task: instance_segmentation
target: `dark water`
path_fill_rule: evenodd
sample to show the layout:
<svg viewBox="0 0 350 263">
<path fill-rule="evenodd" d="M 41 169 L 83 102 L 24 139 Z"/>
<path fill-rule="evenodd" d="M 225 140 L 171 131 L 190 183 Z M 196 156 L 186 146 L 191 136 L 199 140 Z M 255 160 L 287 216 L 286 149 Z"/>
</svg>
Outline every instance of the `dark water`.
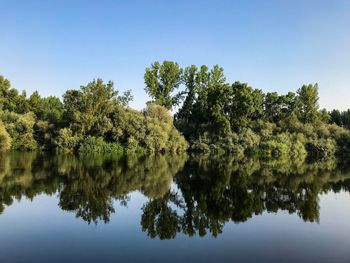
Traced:
<svg viewBox="0 0 350 263">
<path fill-rule="evenodd" d="M 107 156 L 102 157 L 78 158 L 71 156 L 51 156 L 13 153 L 0 156 L 0 262 L 350 262 L 350 171 L 345 164 L 340 164 L 333 160 L 309 164 L 287 163 L 262 163 L 255 160 L 243 160 L 237 161 L 232 158 L 153 156 L 146 158 L 137 158 L 133 156 L 118 158 Z"/>
</svg>

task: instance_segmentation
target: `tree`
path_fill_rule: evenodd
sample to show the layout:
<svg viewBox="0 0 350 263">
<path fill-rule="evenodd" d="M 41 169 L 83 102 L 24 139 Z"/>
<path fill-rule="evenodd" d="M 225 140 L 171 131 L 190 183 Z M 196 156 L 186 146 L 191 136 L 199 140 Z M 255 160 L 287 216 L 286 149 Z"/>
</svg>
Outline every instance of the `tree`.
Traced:
<svg viewBox="0 0 350 263">
<path fill-rule="evenodd" d="M 265 97 L 264 105 L 265 109 L 265 118 L 269 121 L 273 121 L 271 122 L 278 120 L 281 114 L 282 108 L 281 102 L 281 98 L 276 91 L 271 93 L 267 93 Z"/>
<path fill-rule="evenodd" d="M 26 151 L 35 150 L 37 147 L 37 143 L 34 137 L 33 133 L 33 129 L 35 122 L 35 117 L 33 113 L 29 112 L 25 114 L 19 114 L 12 112 L 5 111 L 1 117 L 7 131 L 11 137 L 11 148 L 14 150 Z"/>
<path fill-rule="evenodd" d="M 54 96 L 50 96 L 45 98 L 43 98 L 39 95 L 38 91 L 36 91 L 29 97 L 28 102 L 31 111 L 33 111 L 38 119 L 40 120 L 47 121 L 53 124 L 58 125 L 61 121 L 64 109 L 63 104 L 60 100 L 60 99 Z"/>
<path fill-rule="evenodd" d="M 128 106 L 131 101 L 133 101 L 133 97 L 134 98 L 132 94 L 131 90 L 128 90 L 124 92 L 123 95 L 121 95 L 117 97 L 117 101 L 122 105 L 124 106 Z"/>
<path fill-rule="evenodd" d="M 26 93 L 24 90 L 20 95 L 17 89 L 11 88 L 11 86 L 10 81 L 5 78 L 2 76 L 0 76 L 0 107 L 2 110 L 6 110 L 22 114 L 26 113 L 29 111 L 29 107 L 28 103 L 26 99 Z"/>
<path fill-rule="evenodd" d="M 246 127 L 252 120 L 256 120 L 262 117 L 264 110 L 263 106 L 264 102 L 264 95 L 261 90 L 251 88 L 245 83 L 235 82 L 232 86 L 232 100 L 230 104 L 230 121 L 235 130 L 238 131 L 242 127 Z"/>
<path fill-rule="evenodd" d="M 193 109 L 193 105 L 195 101 L 197 92 L 197 70 L 198 70 L 196 66 L 192 65 L 192 66 L 185 68 L 183 76 L 183 81 L 186 87 L 186 89 L 185 93 L 186 97 L 184 102 L 182 106 L 176 115 L 176 118 L 180 119 L 183 121 L 187 121 L 190 116 L 191 116 Z"/>
<path fill-rule="evenodd" d="M 81 90 L 69 90 L 63 95 L 64 99 L 65 115 L 69 123 L 71 123 L 71 129 L 84 136 L 95 136 L 97 137 L 102 136 L 112 128 L 112 124 L 109 115 L 113 112 L 114 108 L 117 103 L 117 91 L 114 90 L 113 84 L 110 80 L 106 85 L 100 78 L 89 83 L 85 86 L 81 86 Z"/>
<path fill-rule="evenodd" d="M 334 123 L 340 126 L 344 125 L 343 124 L 342 115 L 340 111 L 338 110 L 332 110 L 330 113 L 331 120 L 330 118 L 331 123 Z"/>
<path fill-rule="evenodd" d="M 153 63 L 150 68 L 146 68 L 146 71 L 144 75 L 144 79 L 146 87 L 145 88 L 146 93 L 149 94 L 155 103 L 165 107 L 170 110 L 173 106 L 178 104 L 181 96 L 181 93 L 174 96 L 172 95 L 173 91 L 177 89 L 181 83 L 182 74 L 182 70 L 177 63 L 170 61 L 164 61 L 161 65 L 158 61 Z"/>
<path fill-rule="evenodd" d="M 301 120 L 305 123 L 313 123 L 317 120 L 319 107 L 318 104 L 319 97 L 318 96 L 318 85 L 316 84 L 314 85 L 310 84 L 308 85 L 304 85 L 297 91 L 298 97 L 298 113 Z"/>
</svg>

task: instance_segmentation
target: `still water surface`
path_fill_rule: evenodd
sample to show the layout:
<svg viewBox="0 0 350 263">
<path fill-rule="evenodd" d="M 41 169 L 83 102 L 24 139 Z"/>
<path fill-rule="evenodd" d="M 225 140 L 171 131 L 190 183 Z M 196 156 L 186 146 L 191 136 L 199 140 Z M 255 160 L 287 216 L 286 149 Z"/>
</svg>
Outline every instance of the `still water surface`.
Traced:
<svg viewBox="0 0 350 263">
<path fill-rule="evenodd" d="M 333 160 L 309 164 L 265 163 L 250 159 L 237 161 L 232 158 L 219 158 L 176 156 L 152 156 L 147 158 L 102 156 L 86 158 L 56 155 L 52 156 L 22 153 L 0 155 L 0 262 L 350 262 L 350 168 Z"/>
</svg>

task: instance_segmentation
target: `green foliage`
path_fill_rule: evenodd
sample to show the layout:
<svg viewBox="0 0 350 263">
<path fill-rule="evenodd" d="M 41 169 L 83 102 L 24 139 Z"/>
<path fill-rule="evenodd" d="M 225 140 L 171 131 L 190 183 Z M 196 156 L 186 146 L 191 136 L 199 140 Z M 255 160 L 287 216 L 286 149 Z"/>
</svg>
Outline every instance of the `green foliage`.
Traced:
<svg viewBox="0 0 350 263">
<path fill-rule="evenodd" d="M 10 111 L 22 114 L 28 112 L 29 110 L 29 105 L 26 99 L 26 94 L 24 90 L 20 95 L 17 89 L 11 88 L 11 86 L 10 81 L 6 79 L 2 76 L 0 74 L 0 109 L 4 110 L 5 111 Z"/>
<path fill-rule="evenodd" d="M 11 148 L 11 138 L 6 129 L 2 121 L 0 119 L 0 152 L 8 150 Z"/>
<path fill-rule="evenodd" d="M 56 145 L 58 151 L 68 153 L 72 153 L 78 148 L 79 144 L 82 140 L 81 136 L 75 135 L 73 133 L 71 129 L 67 128 L 64 128 L 60 130 L 57 137 L 55 141 L 55 145 Z"/>
<path fill-rule="evenodd" d="M 339 110 L 334 110 L 329 113 L 330 118 L 328 122 L 333 123 L 339 126 L 346 127 L 344 128 L 350 129 L 350 109 L 345 111 L 340 112 Z"/>
<path fill-rule="evenodd" d="M 141 112 L 118 106 L 112 115 L 113 128 L 111 134 L 112 141 L 118 141 L 127 146 L 129 151 L 135 151 L 143 148 L 150 152 L 181 152 L 186 150 L 188 146 L 184 138 L 174 127 L 172 118 L 167 109 L 161 106 L 153 104 L 150 104 L 145 111 Z"/>
<path fill-rule="evenodd" d="M 182 152 L 188 149 L 192 151 L 220 154 L 229 153 L 242 158 L 246 155 L 257 155 L 264 159 L 280 160 L 287 159 L 304 160 L 306 155 L 313 158 L 330 158 L 334 155 L 350 155 L 350 131 L 344 128 L 350 129 L 350 110 L 345 112 L 320 110 L 318 104 L 318 85 L 303 85 L 296 93 L 290 92 L 284 95 L 273 92 L 264 94 L 261 90 L 237 81 L 232 84 L 227 82 L 223 68 L 216 65 L 210 69 L 204 65 L 199 67 L 192 65 L 183 69 L 175 62 L 165 60 L 163 63 L 155 62 L 144 72 L 145 89 L 152 99 L 144 110 L 138 111 L 129 108 L 128 103 L 134 98 L 129 90 L 120 95 L 111 81 L 105 83 L 99 78 L 76 90 L 68 90 L 63 96 L 63 103 L 59 98 L 51 96 L 43 99 L 36 91 L 27 99 L 25 92 L 21 94 L 11 86 L 7 79 L 0 77 L 0 98 L 1 118 L 4 127 L 1 132 L 1 149 L 33 150 L 48 150 L 56 148 L 63 152 L 101 152 L 120 151 L 121 147 L 128 153 Z M 173 118 L 169 111 L 175 106 L 180 106 Z M 175 95 L 177 89 L 183 90 Z"/>
<path fill-rule="evenodd" d="M 280 95 L 274 92 L 264 94 L 261 90 L 252 88 L 245 83 L 235 82 L 231 85 L 227 83 L 222 67 L 215 66 L 210 70 L 204 65 L 199 68 L 193 65 L 184 69 L 183 80 L 186 96 L 182 106 L 175 116 L 175 125 L 189 142 L 193 151 L 221 153 L 222 152 L 235 153 L 239 155 L 257 153 L 263 158 L 281 159 L 286 158 L 298 158 L 303 160 L 307 154 L 321 158 L 330 157 L 337 148 L 341 148 L 340 141 L 345 139 L 343 135 L 338 141 L 333 135 L 328 122 L 335 118 L 338 124 L 342 121 L 341 113 L 328 114 L 326 110 L 319 110 L 318 101 L 318 85 L 303 85 L 296 93 L 290 92 L 285 95 Z"/>
<path fill-rule="evenodd" d="M 37 147 L 37 143 L 34 138 L 33 131 L 33 127 L 35 123 L 35 115 L 31 112 L 24 114 L 19 114 L 12 112 L 6 111 L 2 113 L 1 118 L 4 124 L 7 131 L 11 137 L 12 141 L 11 148 L 14 150 L 22 150 L 20 151 L 35 150 Z"/>
<path fill-rule="evenodd" d="M 146 68 L 146 71 L 144 76 L 145 86 L 146 84 L 145 90 L 154 101 L 157 104 L 165 107 L 170 110 L 174 105 L 178 104 L 179 96 L 172 96 L 172 92 L 180 86 L 182 75 L 182 71 L 178 64 L 170 61 L 164 61 L 161 65 L 158 61 L 153 63 L 150 68 Z"/>
<path fill-rule="evenodd" d="M 95 153 L 101 154 L 99 153 L 108 154 L 122 154 L 123 152 L 123 148 L 121 144 L 117 143 L 106 143 L 102 137 L 95 138 L 97 137 L 88 137 L 81 143 L 78 150 L 79 154 L 97 154 Z"/>
<path fill-rule="evenodd" d="M 262 117 L 263 111 L 264 96 L 261 90 L 253 89 L 244 83 L 235 82 L 232 86 L 232 91 L 233 93 L 230 110 L 230 118 L 232 126 L 234 127 L 236 131 L 243 127 L 249 127 L 249 121 L 258 119 Z"/>
<path fill-rule="evenodd" d="M 117 103 L 117 93 L 114 89 L 113 82 L 104 83 L 100 78 L 89 83 L 85 86 L 81 86 L 81 90 L 69 90 L 64 95 L 64 104 L 66 121 L 72 130 L 73 131 L 83 136 L 104 136 L 112 128 L 112 124 L 109 115 L 113 112 L 114 108 Z"/>
<path fill-rule="evenodd" d="M 304 160 L 307 154 L 306 150 L 304 146 L 305 140 L 304 136 L 301 134 L 296 135 L 287 133 L 280 133 L 280 134 L 272 136 L 268 139 L 263 141 L 260 145 L 259 149 L 260 153 L 260 157 L 264 159 L 295 159 Z"/>
<path fill-rule="evenodd" d="M 122 105 L 123 106 L 128 106 L 129 104 L 133 99 L 134 98 L 131 92 L 131 90 L 128 90 L 124 92 L 123 95 L 118 96 L 117 99 L 118 103 Z"/>
<path fill-rule="evenodd" d="M 37 120 L 37 121 L 34 125 L 33 130 L 34 134 L 33 135 L 37 143 L 39 148 L 43 150 L 49 150 L 53 148 L 54 148 L 54 140 L 56 132 L 56 126 L 48 121 L 41 120 Z"/>
<path fill-rule="evenodd" d="M 55 125 L 59 125 L 62 120 L 63 111 L 64 111 L 63 105 L 59 98 L 52 96 L 45 98 L 41 98 L 41 97 L 37 91 L 36 91 L 28 98 L 28 103 L 32 112 L 34 112 L 36 116 L 39 120 L 46 121 L 50 122 L 50 123 Z"/>
<path fill-rule="evenodd" d="M 314 85 L 310 84 L 308 85 L 304 85 L 297 91 L 298 97 L 298 112 L 300 120 L 305 123 L 314 123 L 318 118 L 318 85 L 316 84 Z"/>
</svg>

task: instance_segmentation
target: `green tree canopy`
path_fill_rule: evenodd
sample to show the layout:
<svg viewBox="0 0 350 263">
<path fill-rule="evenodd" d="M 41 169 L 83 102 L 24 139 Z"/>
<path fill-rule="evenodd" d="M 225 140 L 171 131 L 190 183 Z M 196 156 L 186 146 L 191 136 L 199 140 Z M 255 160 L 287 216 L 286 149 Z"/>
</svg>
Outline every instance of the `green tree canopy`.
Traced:
<svg viewBox="0 0 350 263">
<path fill-rule="evenodd" d="M 179 103 L 180 94 L 174 96 L 172 93 L 178 88 L 181 83 L 182 75 L 182 70 L 177 63 L 170 61 L 164 61 L 161 65 L 158 61 L 153 63 L 150 68 L 146 68 L 146 71 L 144 75 L 145 86 L 146 84 L 145 90 L 149 96 L 153 99 L 155 103 L 170 109 L 175 105 Z"/>
</svg>

